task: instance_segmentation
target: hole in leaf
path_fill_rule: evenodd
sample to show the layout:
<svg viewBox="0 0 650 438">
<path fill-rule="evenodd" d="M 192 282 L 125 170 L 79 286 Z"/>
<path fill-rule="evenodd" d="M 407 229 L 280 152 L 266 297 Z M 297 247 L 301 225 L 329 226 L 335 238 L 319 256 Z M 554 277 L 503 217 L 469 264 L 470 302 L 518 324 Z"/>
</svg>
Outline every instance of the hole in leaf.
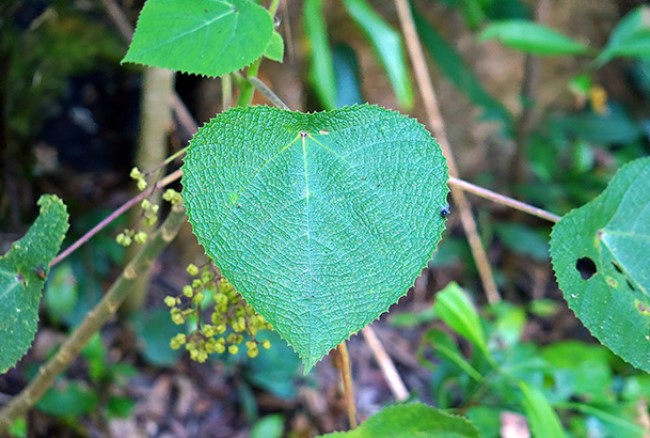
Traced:
<svg viewBox="0 0 650 438">
<path fill-rule="evenodd" d="M 633 291 L 637 291 L 636 290 L 633 284 L 630 280 L 626 279 L 626 283 L 629 288 Z"/>
<path fill-rule="evenodd" d="M 588 257 L 583 257 L 578 259 L 576 263 L 576 268 L 580 274 L 583 280 L 588 280 L 597 272 L 597 268 L 593 260 Z"/>
<path fill-rule="evenodd" d="M 636 301 L 635 304 L 637 309 L 641 314 L 650 315 L 650 307 L 645 303 L 639 302 L 641 301 Z"/>
<path fill-rule="evenodd" d="M 614 267 L 618 273 L 622 274 L 623 272 L 621 268 L 617 263 L 612 261 L 613 262 L 611 262 Z"/>
</svg>

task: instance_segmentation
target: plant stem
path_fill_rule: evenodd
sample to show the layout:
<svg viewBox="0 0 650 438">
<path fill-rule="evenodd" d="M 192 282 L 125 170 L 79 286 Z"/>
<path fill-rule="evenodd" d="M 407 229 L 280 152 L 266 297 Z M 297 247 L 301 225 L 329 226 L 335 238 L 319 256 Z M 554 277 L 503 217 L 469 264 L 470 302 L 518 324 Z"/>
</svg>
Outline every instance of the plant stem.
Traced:
<svg viewBox="0 0 650 438">
<path fill-rule="evenodd" d="M 437 139 L 446 158 L 450 177 L 457 177 L 459 174 L 452 150 L 447 138 L 445 125 L 441 115 L 432 82 L 427 69 L 425 58 L 415 27 L 408 0 L 395 0 L 395 4 L 411 61 L 428 117 L 431 130 Z M 461 222 L 466 234 L 471 251 L 476 263 L 480 277 L 488 302 L 495 303 L 501 300 L 494 278 L 488 257 L 478 234 L 476 224 L 471 211 L 471 206 L 463 191 L 452 188 L 451 193 L 458 208 Z"/>
<path fill-rule="evenodd" d="M 395 366 L 372 327 L 369 325 L 362 330 L 362 334 L 366 342 L 370 348 L 382 372 L 395 399 L 402 402 L 408 398 L 408 391 Z"/>
<path fill-rule="evenodd" d="M 147 272 L 163 249 L 173 240 L 185 219 L 185 209 L 180 205 L 173 205 L 168 216 L 162 224 L 150 237 L 139 252 L 127 266 L 102 299 L 86 316 L 79 326 L 75 330 L 63 343 L 55 355 L 44 365 L 40 368 L 38 374 L 28 386 L 8 404 L 0 410 L 0 430 L 8 428 L 15 420 L 26 413 L 34 404 L 38 402 L 59 374 L 64 371 L 77 356 L 91 338 L 117 310 L 128 295 L 134 282 L 142 273 Z"/>
<path fill-rule="evenodd" d="M 249 80 L 240 87 L 240 94 L 237 102 L 237 106 L 243 107 L 251 105 L 255 88 L 250 81 L 250 79 L 255 78 L 258 76 L 260 66 L 265 56 L 262 56 L 254 61 L 247 70 L 246 76 Z M 279 0 L 272 0 L 272 1 L 268 9 L 270 14 L 274 18 L 279 5 Z"/>
<path fill-rule="evenodd" d="M 354 391 L 351 373 L 351 369 L 347 347 L 345 341 L 344 341 L 338 345 L 337 349 L 340 359 L 340 370 L 347 410 L 350 427 L 352 429 L 357 428 L 356 407 L 354 397 Z"/>
<path fill-rule="evenodd" d="M 253 77 L 248 79 L 254 86 L 256 88 L 275 106 L 286 110 L 290 110 L 287 104 L 281 99 L 263 82 L 256 77 Z"/>
<path fill-rule="evenodd" d="M 102 230 L 121 215 L 133 206 L 149 196 L 156 189 L 164 187 L 180 178 L 182 175 L 181 169 L 178 169 L 131 199 L 115 210 L 107 217 L 86 233 L 80 238 L 54 258 L 49 267 L 51 267 L 59 263 L 77 249 L 87 242 L 95 235 Z"/>
<path fill-rule="evenodd" d="M 140 130 L 135 160 L 135 165 L 141 169 L 150 169 L 165 161 L 165 158 L 168 154 L 168 136 L 172 121 L 172 112 L 171 105 L 174 86 L 174 73 L 166 69 L 151 67 L 144 70 L 141 95 Z M 150 279 L 148 275 L 141 275 L 132 286 L 132 290 L 122 307 L 123 311 L 128 314 L 140 309 L 145 301 L 149 289 Z M 129 223 L 131 228 L 137 228 L 146 233 L 153 231 L 154 227 L 143 222 L 141 212 L 133 209 L 129 215 Z M 129 260 L 135 256 L 138 250 L 137 245 L 127 247 L 125 260 Z M 153 191 L 148 199 L 153 204 L 160 204 L 160 192 Z M 154 173 L 155 181 L 160 175 L 160 166 Z"/>
<path fill-rule="evenodd" d="M 453 186 L 481 197 L 526 213 L 554 223 L 558 222 L 561 218 L 561 217 L 545 210 L 525 203 L 482 187 L 473 184 L 455 177 L 449 177 L 449 185 Z"/>
</svg>

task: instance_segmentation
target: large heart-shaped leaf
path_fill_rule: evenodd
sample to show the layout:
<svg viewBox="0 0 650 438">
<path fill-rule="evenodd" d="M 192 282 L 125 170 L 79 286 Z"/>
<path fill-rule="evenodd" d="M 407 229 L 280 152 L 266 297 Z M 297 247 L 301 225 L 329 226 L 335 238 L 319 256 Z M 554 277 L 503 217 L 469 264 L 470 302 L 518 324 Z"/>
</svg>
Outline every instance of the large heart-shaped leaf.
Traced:
<svg viewBox="0 0 650 438">
<path fill-rule="evenodd" d="M 131 62 L 209 76 L 220 76 L 245 67 L 264 54 L 273 36 L 273 24 L 271 16 L 266 9 L 249 0 L 148 0 L 139 17 L 137 27 L 131 44 L 123 62 Z"/>
<path fill-rule="evenodd" d="M 445 226 L 439 210 L 445 205 L 448 190 L 446 166 L 438 144 L 419 123 L 397 113 L 373 106 L 363 105 L 327 112 L 306 114 L 265 107 L 239 108 L 225 112 L 204 126 L 191 141 L 183 169 L 183 192 L 189 218 L 198 239 L 226 277 L 258 312 L 263 315 L 300 355 L 307 371 L 332 348 L 384 312 L 406 292 L 431 256 Z"/>
<path fill-rule="evenodd" d="M 31 345 L 37 328 L 39 304 L 50 262 L 58 252 L 68 227 L 68 215 L 65 206 L 57 196 L 46 195 L 39 200 L 40 214 L 25 236 L 21 240 L 14 243 L 8 253 L 0 258 L 0 374 L 12 366 L 24 355 Z"/>
<path fill-rule="evenodd" d="M 621 357 L 635 366 L 650 372 L 650 269 L 648 259 L 650 252 L 650 158 L 643 158 L 627 165 L 619 171 L 602 194 L 593 201 L 580 208 L 569 213 L 554 227 L 551 238 L 551 252 L 553 265 L 559 285 L 569 305 L 576 315 L 598 340 Z"/>
</svg>

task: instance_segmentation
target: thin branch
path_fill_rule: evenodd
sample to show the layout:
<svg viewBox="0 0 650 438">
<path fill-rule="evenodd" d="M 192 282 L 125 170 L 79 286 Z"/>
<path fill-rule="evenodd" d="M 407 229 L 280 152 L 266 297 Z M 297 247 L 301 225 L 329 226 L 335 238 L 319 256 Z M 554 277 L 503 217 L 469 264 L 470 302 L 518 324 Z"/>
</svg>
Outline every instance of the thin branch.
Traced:
<svg viewBox="0 0 650 438">
<path fill-rule="evenodd" d="M 185 219 L 185 209 L 180 205 L 174 205 L 168 216 L 159 228 L 149 238 L 140 251 L 125 268 L 120 276 L 113 284 L 99 303 L 89 312 L 81 323 L 75 330 L 63 343 L 55 355 L 44 365 L 40 369 L 33 381 L 18 395 L 8 404 L 0 410 L 0 430 L 8 428 L 15 420 L 26 413 L 34 404 L 38 402 L 59 374 L 64 371 L 77 356 L 95 333 L 99 331 L 109 318 L 115 313 L 129 293 L 133 283 L 142 273 L 147 271 L 164 248 L 173 240 Z"/>
<path fill-rule="evenodd" d="M 371 326 L 367 326 L 362 331 L 363 337 L 370 348 L 384 376 L 393 395 L 397 401 L 405 401 L 408 397 L 408 391 L 397 370 L 393 362 L 375 333 Z"/>
<path fill-rule="evenodd" d="M 290 110 L 287 104 L 272 91 L 266 84 L 256 77 L 249 77 L 248 79 L 254 86 L 256 88 L 275 106 L 286 110 Z"/>
<path fill-rule="evenodd" d="M 87 232 L 80 238 L 54 258 L 50 264 L 51 268 L 67 257 L 77 249 L 83 245 L 117 218 L 139 202 L 151 195 L 155 190 L 166 186 L 180 178 L 182 175 L 182 171 L 178 169 L 153 185 L 124 203 L 124 204 L 115 210 L 107 217 Z"/>
<path fill-rule="evenodd" d="M 554 223 L 558 222 L 561 218 L 561 217 L 545 210 L 525 203 L 493 191 L 470 183 L 454 177 L 449 177 L 449 185 L 450 185 L 481 197 L 526 213 Z"/>
<path fill-rule="evenodd" d="M 459 173 L 446 133 L 445 125 L 440 113 L 439 107 L 431 79 L 429 75 L 424 54 L 415 27 L 408 0 L 394 0 L 409 54 L 416 78 L 428 117 L 431 130 L 437 139 L 446 158 L 450 177 L 458 177 Z M 478 269 L 479 274 L 487 299 L 491 303 L 499 302 L 501 298 L 498 292 L 488 257 L 478 234 L 476 224 L 472 214 L 470 204 L 462 190 L 452 189 L 451 194 L 458 208 L 461 222 L 467 236 L 470 247 Z"/>
<path fill-rule="evenodd" d="M 351 367 L 346 342 L 344 341 L 338 345 L 337 349 L 340 359 L 340 370 L 347 410 L 350 427 L 352 429 L 357 428 L 356 407 L 354 397 L 354 391 L 351 373 Z"/>
</svg>

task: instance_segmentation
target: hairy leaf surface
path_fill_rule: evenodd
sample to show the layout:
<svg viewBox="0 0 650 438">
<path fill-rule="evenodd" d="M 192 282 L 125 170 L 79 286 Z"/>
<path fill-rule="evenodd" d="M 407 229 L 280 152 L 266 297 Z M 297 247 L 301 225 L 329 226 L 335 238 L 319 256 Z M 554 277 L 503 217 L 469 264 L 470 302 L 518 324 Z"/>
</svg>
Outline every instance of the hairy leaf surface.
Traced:
<svg viewBox="0 0 650 438">
<path fill-rule="evenodd" d="M 58 252 L 68 227 L 68 215 L 65 206 L 57 196 L 45 195 L 39 200 L 40 214 L 25 236 L 13 244 L 9 252 L 0 258 L 0 374 L 10 368 L 25 354 L 32 344 L 37 327 L 39 305 L 46 277 L 49 270 L 49 264 Z"/>
<path fill-rule="evenodd" d="M 439 210 L 445 205 L 448 190 L 446 165 L 438 144 L 419 123 L 397 113 L 373 106 L 363 105 L 327 112 L 306 114 L 265 107 L 239 108 L 225 112 L 204 126 L 191 141 L 183 169 L 183 194 L 195 235 L 226 277 L 258 312 L 263 315 L 300 355 L 308 370 L 335 346 L 376 318 L 408 290 L 431 256 L 445 226 Z"/>
</svg>

